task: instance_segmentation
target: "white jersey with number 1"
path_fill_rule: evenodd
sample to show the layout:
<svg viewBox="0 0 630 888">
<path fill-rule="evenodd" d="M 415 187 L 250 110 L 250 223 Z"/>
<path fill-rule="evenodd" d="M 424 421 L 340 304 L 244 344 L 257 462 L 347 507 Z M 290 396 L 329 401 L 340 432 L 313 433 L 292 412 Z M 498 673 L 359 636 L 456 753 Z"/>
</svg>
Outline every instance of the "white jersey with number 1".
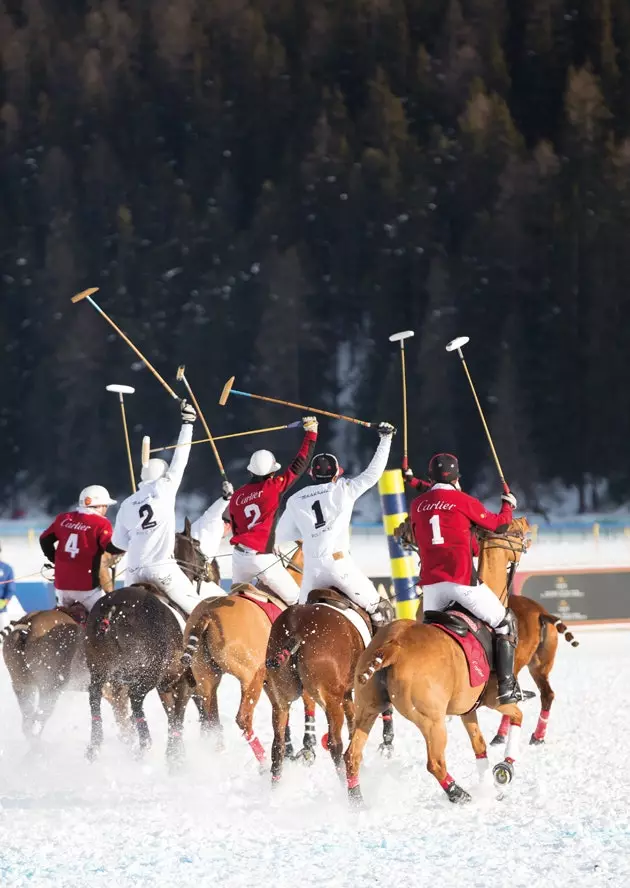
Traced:
<svg viewBox="0 0 630 888">
<path fill-rule="evenodd" d="M 305 560 L 326 558 L 337 552 L 349 553 L 350 544 L 350 525 L 354 504 L 358 498 L 377 483 L 386 467 L 391 445 L 391 436 L 382 438 L 370 463 L 363 473 L 352 479 L 341 477 L 337 481 L 314 485 L 302 489 L 288 498 L 285 510 L 277 526 L 275 537 L 277 542 L 302 539 Z"/>
<path fill-rule="evenodd" d="M 176 497 L 190 453 L 190 446 L 178 447 L 165 475 L 154 482 L 141 482 L 138 491 L 123 501 L 117 515 L 112 541 L 115 546 L 127 552 L 127 568 L 132 571 L 173 561 L 176 529 L 175 506 Z M 192 437 L 192 424 L 183 424 L 177 444 L 190 444 Z"/>
</svg>

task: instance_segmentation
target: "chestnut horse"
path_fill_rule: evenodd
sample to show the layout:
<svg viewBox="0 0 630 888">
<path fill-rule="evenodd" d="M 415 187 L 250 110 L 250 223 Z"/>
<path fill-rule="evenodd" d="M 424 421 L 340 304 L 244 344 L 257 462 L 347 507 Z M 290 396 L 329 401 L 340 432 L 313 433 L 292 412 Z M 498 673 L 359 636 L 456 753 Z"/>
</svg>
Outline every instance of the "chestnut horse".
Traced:
<svg viewBox="0 0 630 888">
<path fill-rule="evenodd" d="M 13 623 L 4 633 L 3 656 L 21 712 L 24 735 L 32 737 L 40 735 L 54 708 L 60 694 L 66 690 L 88 690 L 89 676 L 85 654 L 85 610 L 80 606 L 75 609 L 58 608 L 31 612 Z M 107 687 L 106 694 L 113 708 L 117 723 L 123 736 L 127 736 L 130 728 L 127 711 L 128 707 L 126 693 L 112 693 Z M 115 559 L 105 553 L 101 563 L 100 583 L 105 592 L 114 588 L 110 570 Z"/>
<path fill-rule="evenodd" d="M 152 742 L 143 707 L 145 697 L 153 689 L 157 690 L 168 719 L 167 760 L 176 764 L 183 755 L 182 729 L 185 709 L 193 692 L 194 683 L 181 663 L 183 648 L 183 631 L 160 588 L 147 582 L 119 589 L 99 600 L 89 614 L 86 633 L 86 653 L 90 676 L 89 696 L 92 721 L 91 738 L 86 755 L 91 762 L 99 753 L 103 740 L 101 701 L 104 686 L 107 682 L 117 691 L 127 689 L 138 736 L 140 751 L 148 748 Z M 184 532 L 176 534 L 175 557 L 188 578 L 199 583 L 204 579 L 220 580 L 216 560 L 210 563 L 191 534 L 190 522 L 186 519 Z M 205 716 L 199 702 L 200 712 Z"/>
<path fill-rule="evenodd" d="M 359 782 L 359 771 L 364 747 L 377 716 L 390 704 L 419 728 L 424 737 L 427 750 L 427 768 L 453 802 L 467 802 L 471 797 L 448 773 L 445 756 L 447 715 L 461 715 L 476 756 L 481 777 L 486 776 L 489 768 L 485 741 L 478 724 L 476 709 L 480 704 L 495 709 L 511 719 L 505 760 L 493 769 L 496 781 L 503 784 L 511 782 L 522 717 L 521 709 L 515 704 L 498 705 L 496 677 L 492 676 L 486 686 L 471 688 L 466 658 L 460 646 L 453 638 L 435 626 L 409 620 L 399 620 L 379 631 L 359 660 L 355 674 L 356 718 L 355 730 L 345 754 L 348 791 L 351 802 L 358 805 L 363 803 Z M 486 581 L 499 597 L 507 596 L 506 568 L 509 561 L 517 563 L 529 544 L 525 538 L 528 528 L 526 518 L 513 520 L 505 534 L 483 534 L 480 558 L 483 566 L 483 548 L 489 546 L 503 557 L 503 570 L 493 577 L 486 575 Z M 540 642 L 541 626 L 536 619 L 534 637 L 529 636 L 530 620 L 519 626 L 519 646 L 529 652 L 527 663 Z M 494 540 L 505 540 L 505 547 L 494 546 Z"/>
<path fill-rule="evenodd" d="M 347 598 L 334 590 L 313 590 L 309 595 L 309 603 L 288 608 L 273 625 L 267 651 L 267 673 L 266 690 L 272 704 L 272 719 L 274 734 L 272 750 L 272 782 L 276 784 L 280 780 L 285 752 L 285 738 L 291 703 L 300 696 L 304 698 L 306 719 L 303 756 L 307 764 L 315 760 L 315 702 L 324 709 L 328 723 L 327 746 L 339 775 L 343 780 L 342 731 L 345 716 L 350 737 L 354 729 L 353 679 L 359 658 L 365 647 L 359 631 L 340 610 L 316 602 L 332 598 L 341 599 L 347 608 Z M 392 708 L 383 712 L 383 742 L 380 748 L 384 754 L 391 754 L 393 738 Z M 366 626 L 370 625 L 369 617 L 365 614 Z"/>
<path fill-rule="evenodd" d="M 241 591 L 255 594 L 266 589 L 261 582 L 259 591 L 248 583 L 233 587 L 232 593 L 224 597 L 202 601 L 194 610 L 187 621 L 184 637 L 197 692 L 203 702 L 208 720 L 208 727 L 218 734 L 218 746 L 222 748 L 222 729 L 219 717 L 217 691 L 224 674 L 231 674 L 241 685 L 241 697 L 236 722 L 261 766 L 265 759 L 265 750 L 253 730 L 253 714 L 260 697 L 266 673 L 265 661 L 268 641 L 272 625 L 268 616 L 255 602 L 237 593 Z M 298 545 L 292 557 L 285 566 L 299 585 L 301 581 L 303 558 L 301 544 Z"/>
</svg>

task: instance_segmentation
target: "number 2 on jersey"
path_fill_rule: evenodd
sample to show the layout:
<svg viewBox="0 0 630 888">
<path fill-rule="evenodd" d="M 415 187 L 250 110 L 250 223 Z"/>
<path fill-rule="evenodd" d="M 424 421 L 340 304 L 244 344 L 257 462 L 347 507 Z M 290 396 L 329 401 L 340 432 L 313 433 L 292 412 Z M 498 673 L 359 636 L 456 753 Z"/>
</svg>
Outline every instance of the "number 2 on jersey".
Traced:
<svg viewBox="0 0 630 888">
<path fill-rule="evenodd" d="M 321 505 L 319 500 L 317 500 L 312 504 L 311 508 L 314 513 L 316 521 L 315 526 L 316 529 L 323 527 L 326 523 Z"/>
<path fill-rule="evenodd" d="M 436 515 L 432 516 L 429 522 L 431 526 L 432 530 L 432 543 L 435 545 L 439 545 L 445 542 L 444 538 L 441 534 L 440 521 L 440 517 L 437 513 Z"/>
<path fill-rule="evenodd" d="M 251 519 L 247 525 L 247 529 L 250 530 L 258 523 L 261 517 L 261 511 L 259 507 L 254 504 L 249 504 L 244 509 L 244 513 L 247 519 Z"/>
<path fill-rule="evenodd" d="M 153 528 L 157 526 L 157 522 L 153 520 L 154 513 L 152 507 L 148 504 L 144 504 L 139 510 L 139 516 L 144 519 L 141 524 L 141 529 L 149 529 Z"/>
<path fill-rule="evenodd" d="M 71 558 L 75 558 L 79 554 L 78 535 L 77 533 L 71 533 L 68 537 L 64 548 L 65 552 L 70 554 Z"/>
</svg>

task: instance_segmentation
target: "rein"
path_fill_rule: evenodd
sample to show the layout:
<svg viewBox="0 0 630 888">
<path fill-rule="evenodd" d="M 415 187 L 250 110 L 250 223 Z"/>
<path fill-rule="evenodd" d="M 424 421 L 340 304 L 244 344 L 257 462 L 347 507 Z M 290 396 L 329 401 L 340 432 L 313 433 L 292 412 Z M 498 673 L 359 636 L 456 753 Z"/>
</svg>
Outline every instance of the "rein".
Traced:
<svg viewBox="0 0 630 888">
<path fill-rule="evenodd" d="M 478 572 L 481 576 L 483 565 L 483 559 L 485 552 L 495 549 L 511 552 L 515 557 L 511 559 L 507 573 L 506 584 L 498 600 L 506 606 L 513 583 L 516 569 L 520 561 L 520 556 L 528 550 L 531 543 L 522 531 L 514 532 L 496 533 L 477 528 L 476 532 L 480 545 Z"/>
</svg>

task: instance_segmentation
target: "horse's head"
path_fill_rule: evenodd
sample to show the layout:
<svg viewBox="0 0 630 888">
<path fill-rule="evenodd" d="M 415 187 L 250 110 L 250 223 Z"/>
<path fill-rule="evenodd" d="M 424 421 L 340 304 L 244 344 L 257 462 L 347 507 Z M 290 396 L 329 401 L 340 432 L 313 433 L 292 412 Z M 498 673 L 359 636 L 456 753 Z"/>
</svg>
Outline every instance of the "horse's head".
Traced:
<svg viewBox="0 0 630 888">
<path fill-rule="evenodd" d="M 217 559 L 208 559 L 201 549 L 199 540 L 192 537 L 190 520 L 186 516 L 183 532 L 176 533 L 175 544 L 175 559 L 185 574 L 193 583 L 202 582 L 213 582 L 220 584 L 220 574 Z"/>
<path fill-rule="evenodd" d="M 505 531 L 500 533 L 488 531 L 477 527 L 475 531 L 480 545 L 480 558 L 494 550 L 505 552 L 507 562 L 518 563 L 522 554 L 528 550 L 531 542 L 527 537 L 530 526 L 525 516 L 514 519 Z"/>
</svg>

